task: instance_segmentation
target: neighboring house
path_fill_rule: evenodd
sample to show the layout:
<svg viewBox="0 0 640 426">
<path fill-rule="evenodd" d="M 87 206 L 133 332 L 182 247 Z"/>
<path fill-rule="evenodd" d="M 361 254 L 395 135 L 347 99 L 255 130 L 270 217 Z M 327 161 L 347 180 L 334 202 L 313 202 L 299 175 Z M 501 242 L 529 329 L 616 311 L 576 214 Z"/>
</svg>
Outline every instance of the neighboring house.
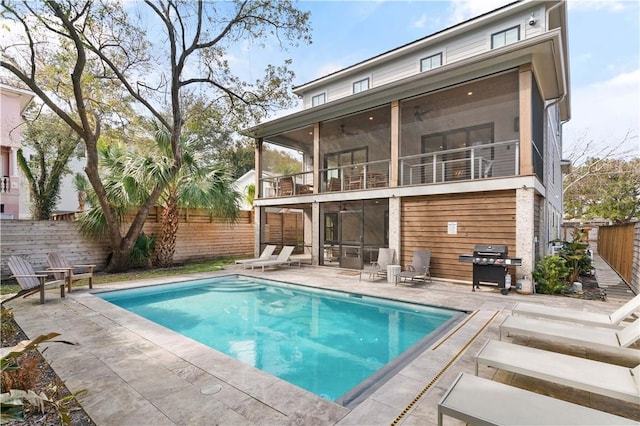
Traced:
<svg viewBox="0 0 640 426">
<path fill-rule="evenodd" d="M 233 185 L 234 190 L 242 196 L 240 204 L 240 210 L 244 210 L 249 211 L 253 209 L 253 207 L 247 199 L 249 187 L 256 184 L 256 173 L 255 169 L 251 169 L 235 181 Z M 271 194 L 275 194 L 274 186 L 267 183 L 263 187 L 265 193 Z M 263 171 L 263 176 L 275 178 L 277 176 L 272 173 Z"/>
<path fill-rule="evenodd" d="M 36 94 L 31 91 L 0 83 L 0 107 L 1 111 L 0 118 L 1 122 L 0 143 L 0 218 L 5 219 L 29 218 L 29 193 L 21 178 L 22 174 L 17 163 L 17 152 L 21 147 L 21 125 L 23 123 L 22 114 Z"/>
<path fill-rule="evenodd" d="M 432 249 L 431 272 L 434 277 L 470 282 L 472 278 L 472 265 L 459 263 L 458 256 L 472 253 L 476 244 L 507 244 L 510 256 L 523 258 L 523 265 L 510 272 L 530 276 L 536 259 L 548 251 L 548 242 L 559 237 L 562 214 L 562 124 L 570 119 L 569 76 L 565 1 L 524 1 L 508 5 L 295 88 L 294 92 L 302 98 L 303 110 L 250 128 L 245 132 L 256 139 L 256 170 L 262 171 L 262 147 L 268 142 L 303 152 L 303 169 L 296 175 L 269 177 L 262 174 L 256 185 L 256 250 L 264 246 L 264 213 L 267 208 L 296 208 L 305 211 L 305 245 L 311 247 L 312 263 L 323 265 L 337 254 L 341 267 L 360 268 L 376 258 L 379 247 L 395 248 L 400 265 L 410 264 L 414 249 Z M 269 193 L 267 186 L 275 188 L 275 193 Z"/>
</svg>

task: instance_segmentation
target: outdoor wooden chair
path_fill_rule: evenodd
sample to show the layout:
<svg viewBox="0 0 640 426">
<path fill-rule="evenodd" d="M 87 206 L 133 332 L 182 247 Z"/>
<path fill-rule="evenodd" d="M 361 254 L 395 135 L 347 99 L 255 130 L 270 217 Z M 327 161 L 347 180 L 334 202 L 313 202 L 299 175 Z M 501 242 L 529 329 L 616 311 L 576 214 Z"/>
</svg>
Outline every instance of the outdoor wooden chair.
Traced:
<svg viewBox="0 0 640 426">
<path fill-rule="evenodd" d="M 291 177 L 285 177 L 280 180 L 280 196 L 287 196 L 294 195 L 294 187 L 293 178 Z"/>
<path fill-rule="evenodd" d="M 70 265 L 62 254 L 55 252 L 53 252 L 48 255 L 49 270 L 56 271 L 54 275 L 56 279 L 65 279 L 66 277 L 68 290 L 69 294 L 72 290 L 72 282 L 88 278 L 89 288 L 92 289 L 93 283 L 93 272 L 96 265 Z"/>
<path fill-rule="evenodd" d="M 64 287 L 66 280 L 64 277 L 65 270 L 56 270 L 63 275 L 63 279 L 58 279 L 49 282 L 45 282 L 47 275 L 54 272 L 53 270 L 47 271 L 35 271 L 30 263 L 24 259 L 16 256 L 11 256 L 8 261 L 7 264 L 12 274 L 10 278 L 15 278 L 21 288 L 17 294 L 1 302 L 4 303 L 8 301 L 21 296 L 26 297 L 40 291 L 40 303 L 45 304 L 45 288 L 60 286 L 60 296 L 65 298 L 65 292 Z"/>
</svg>

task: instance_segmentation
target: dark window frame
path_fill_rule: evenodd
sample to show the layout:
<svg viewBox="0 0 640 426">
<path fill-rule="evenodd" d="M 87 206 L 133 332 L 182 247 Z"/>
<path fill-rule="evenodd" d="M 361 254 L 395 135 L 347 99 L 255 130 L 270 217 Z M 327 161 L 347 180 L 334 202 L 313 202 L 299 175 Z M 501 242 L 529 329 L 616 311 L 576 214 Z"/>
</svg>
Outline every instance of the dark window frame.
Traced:
<svg viewBox="0 0 640 426">
<path fill-rule="evenodd" d="M 355 94 L 363 92 L 370 89 L 370 79 L 371 78 L 367 77 L 366 78 L 353 82 L 352 87 L 352 93 Z M 366 82 L 366 88 L 361 88 L 360 90 L 356 91 L 356 85 L 360 85 L 365 82 Z"/>
<path fill-rule="evenodd" d="M 442 66 L 443 65 L 443 61 L 442 60 L 443 56 L 442 52 L 439 52 L 439 53 L 425 57 L 421 59 L 420 60 L 420 72 L 423 72 L 431 70 Z M 439 57 L 440 61 L 440 64 L 436 66 L 432 66 L 429 68 L 424 68 L 423 65 L 425 61 L 430 60 L 430 63 L 432 63 L 432 59 L 436 57 Z"/>
<path fill-rule="evenodd" d="M 495 36 L 502 34 L 505 36 L 505 42 L 504 44 L 499 46 L 499 47 L 503 47 L 513 43 L 506 43 L 506 35 L 509 31 L 513 30 L 517 30 L 517 38 L 516 42 L 521 40 L 520 39 L 520 25 L 515 25 L 515 26 L 496 32 L 492 34 L 491 35 L 491 49 L 497 48 L 495 46 L 494 40 Z"/>
<path fill-rule="evenodd" d="M 312 97 L 311 102 L 313 107 L 325 104 L 326 102 L 326 93 L 324 92 L 313 96 Z M 321 98 L 322 100 L 322 102 L 320 102 L 316 103 L 315 100 Z"/>
</svg>

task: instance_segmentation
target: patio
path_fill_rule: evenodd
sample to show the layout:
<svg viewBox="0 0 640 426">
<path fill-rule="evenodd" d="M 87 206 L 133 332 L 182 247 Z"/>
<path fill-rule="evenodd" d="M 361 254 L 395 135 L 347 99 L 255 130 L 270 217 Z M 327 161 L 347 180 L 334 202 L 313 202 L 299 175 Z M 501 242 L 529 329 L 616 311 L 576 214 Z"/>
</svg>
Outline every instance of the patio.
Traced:
<svg viewBox="0 0 640 426">
<path fill-rule="evenodd" d="M 609 285 L 607 302 L 543 295 L 527 296 L 512 292 L 504 297 L 495 287 L 485 287 L 472 294 L 470 286 L 435 281 L 423 287 L 396 286 L 381 280 L 372 282 L 341 269 L 321 267 L 284 268 L 263 273 L 255 271 L 256 276 L 326 288 L 467 310 L 473 312 L 467 320 L 419 356 L 354 409 L 350 410 L 316 396 L 202 345 L 144 320 L 91 295 L 86 287 L 77 289 L 64 300 L 49 290 L 46 305 L 37 305 L 37 298 L 18 299 L 10 303 L 18 323 L 30 337 L 54 331 L 62 334 L 61 339 L 77 342 L 76 346 L 43 343 L 44 355 L 72 393 L 86 388 L 88 392 L 80 403 L 97 425 L 112 425 L 255 424 L 312 424 L 340 425 L 437 424 L 437 404 L 445 391 L 461 371 L 473 374 L 475 367 L 474 356 L 488 339 L 497 339 L 499 325 L 517 301 L 537 302 L 564 307 L 610 313 L 633 295 L 601 259 L 596 255 L 597 274 L 601 285 Z M 603 397 L 483 367 L 479 370 L 481 376 L 529 389 L 640 421 L 640 407 Z M 170 281 L 157 279 L 100 286 L 96 290 L 122 288 Z M 229 267 L 224 271 L 180 277 L 190 279 L 234 273 L 252 274 L 240 267 Z M 570 354 L 605 360 L 580 347 L 570 347 Z M 546 348 L 548 343 L 518 339 L 518 343 Z M 445 425 L 463 424 L 454 419 L 445 417 Z"/>
</svg>

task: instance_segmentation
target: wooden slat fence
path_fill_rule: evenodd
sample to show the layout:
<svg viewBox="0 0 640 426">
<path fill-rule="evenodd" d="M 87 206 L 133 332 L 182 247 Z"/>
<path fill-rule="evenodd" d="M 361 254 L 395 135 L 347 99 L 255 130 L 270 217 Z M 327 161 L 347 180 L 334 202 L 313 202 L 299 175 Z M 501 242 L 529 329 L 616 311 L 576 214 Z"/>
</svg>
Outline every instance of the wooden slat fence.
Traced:
<svg viewBox="0 0 640 426">
<path fill-rule="evenodd" d="M 282 213 L 268 212 L 266 218 L 265 239 L 264 244 L 274 244 L 279 246 L 290 245 L 296 246 L 294 253 L 298 254 L 304 252 L 304 236 L 303 215 L 299 212 L 288 212 Z"/>
<path fill-rule="evenodd" d="M 598 230 L 598 253 L 623 279 L 626 283 L 630 285 L 637 295 L 640 291 L 640 223 L 623 224 L 606 226 L 600 226 Z"/>
<path fill-rule="evenodd" d="M 65 221 L 1 220 L 1 239 L 0 274 L 4 278 L 11 274 L 5 263 L 10 255 L 16 255 L 26 258 L 38 270 L 47 268 L 47 253 L 54 251 L 63 252 L 71 264 L 98 264 L 97 271 L 106 267 L 106 260 L 110 251 L 108 238 L 96 238 L 84 237 L 79 231 L 77 222 Z M 174 259 L 177 264 L 189 261 L 227 257 L 251 257 L 254 253 L 254 225 L 251 212 L 243 211 L 237 221 L 232 224 L 212 216 L 208 212 L 190 209 L 181 211 L 176 250 Z M 143 228 L 146 234 L 160 237 L 160 209 L 152 209 Z"/>
</svg>

